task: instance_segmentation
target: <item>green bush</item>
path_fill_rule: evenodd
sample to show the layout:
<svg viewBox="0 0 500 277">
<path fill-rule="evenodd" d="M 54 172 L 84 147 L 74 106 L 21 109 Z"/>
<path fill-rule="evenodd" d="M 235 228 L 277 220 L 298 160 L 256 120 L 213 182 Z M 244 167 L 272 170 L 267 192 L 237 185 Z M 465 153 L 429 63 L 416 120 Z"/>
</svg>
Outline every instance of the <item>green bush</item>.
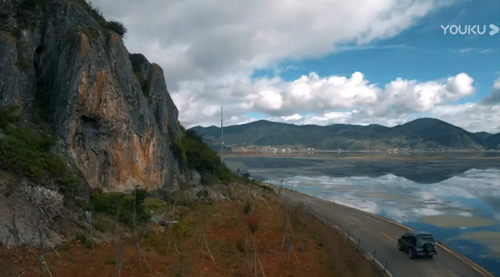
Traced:
<svg viewBox="0 0 500 277">
<path fill-rule="evenodd" d="M 102 233 L 105 233 L 107 229 L 106 223 L 101 220 L 95 220 L 92 224 L 93 227 L 98 231 Z"/>
<path fill-rule="evenodd" d="M 0 163 L 10 171 L 26 175 L 33 181 L 38 182 L 45 176 L 53 178 L 59 186 L 62 193 L 66 195 L 74 191 L 78 177 L 70 170 L 63 157 L 55 153 L 51 152 L 51 148 L 56 145 L 56 139 L 49 135 L 42 133 L 38 133 L 32 128 L 12 125 L 22 119 L 17 114 L 18 107 L 12 106 L 8 108 L 0 111 L 0 126 L 4 131 L 6 135 L 0 139 Z"/>
<path fill-rule="evenodd" d="M 147 191 L 140 189 L 136 189 L 135 195 L 131 195 L 122 193 L 103 193 L 98 190 L 94 191 L 91 196 L 89 209 L 95 212 L 100 212 L 115 217 L 117 217 L 120 222 L 127 225 L 133 225 L 135 221 L 136 223 L 146 222 L 150 219 L 150 215 L 145 208 L 143 204 L 147 196 Z M 134 198 L 135 200 L 135 220 L 134 217 Z"/>
<path fill-rule="evenodd" d="M 126 34 L 128 30 L 127 29 L 121 22 L 115 21 L 108 21 L 106 25 L 108 29 L 109 29 L 115 32 L 121 37 L 123 38 L 125 34 Z"/>
<path fill-rule="evenodd" d="M 8 127 L 10 124 L 18 122 L 22 120 L 22 116 L 19 116 L 20 106 L 16 105 L 11 105 L 5 109 L 0 109 L 0 129 L 4 129 Z"/>
<path fill-rule="evenodd" d="M 247 215 L 250 213 L 251 209 L 251 203 L 247 203 L 244 208 L 244 214 L 248 214 Z"/>
<path fill-rule="evenodd" d="M 86 235 L 82 233 L 78 233 L 75 237 L 75 239 L 84 245 L 88 248 L 90 248 L 92 246 L 91 241 Z"/>
<path fill-rule="evenodd" d="M 106 21 L 103 16 L 100 10 L 96 7 L 90 2 L 88 2 L 85 0 L 77 0 L 77 3 L 83 8 L 91 15 L 93 19 L 97 21 L 97 23 L 103 27 L 106 27 Z"/>
<path fill-rule="evenodd" d="M 56 141 L 53 137 L 42 134 L 37 134 L 32 128 L 26 127 L 19 127 L 9 126 L 6 130 L 7 136 L 0 139 L 0 159 L 3 164 L 13 171 L 26 174 L 27 176 L 35 178 L 41 178 L 46 171 L 53 177 L 64 179 L 71 179 L 69 175 L 70 173 L 64 159 L 56 154 L 50 152 L 51 147 L 55 145 Z"/>
<path fill-rule="evenodd" d="M 245 173 L 241 174 L 241 176 L 243 180 L 247 180 L 247 182 L 250 178 L 251 177 L 249 173 L 247 172 L 243 172 Z"/>
<path fill-rule="evenodd" d="M 115 32 L 121 37 L 123 38 L 126 33 L 127 33 L 127 29 L 121 22 L 115 21 L 106 21 L 102 14 L 102 12 L 95 6 L 90 2 L 88 2 L 85 0 L 76 0 L 79 5 L 86 10 L 99 25 L 104 28 L 111 30 Z M 35 0 L 30 0 L 33 1 Z"/>
<path fill-rule="evenodd" d="M 182 134 L 179 138 L 173 141 L 170 148 L 174 156 L 179 162 L 181 165 L 186 160 L 187 167 L 196 170 L 202 177 L 202 181 L 206 184 L 212 183 L 214 178 L 223 181 L 231 181 L 235 176 L 227 167 L 226 165 L 222 163 L 216 151 L 209 148 L 209 147 L 195 131 L 185 129 L 181 127 Z"/>
</svg>

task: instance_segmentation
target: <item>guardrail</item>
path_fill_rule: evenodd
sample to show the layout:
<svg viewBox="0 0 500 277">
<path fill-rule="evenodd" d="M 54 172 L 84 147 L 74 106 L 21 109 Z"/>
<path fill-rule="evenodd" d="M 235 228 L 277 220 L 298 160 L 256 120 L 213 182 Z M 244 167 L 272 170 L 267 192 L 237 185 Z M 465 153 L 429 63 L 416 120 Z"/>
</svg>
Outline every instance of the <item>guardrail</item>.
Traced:
<svg viewBox="0 0 500 277">
<path fill-rule="evenodd" d="M 307 205 L 307 213 L 315 217 L 316 219 L 329 226 L 342 235 L 346 237 L 357 251 L 361 250 L 364 252 L 365 256 L 370 262 L 372 267 L 377 268 L 380 272 L 379 276 L 382 277 L 384 276 L 389 277 L 395 277 L 388 268 L 389 261 L 387 258 L 383 258 L 380 254 L 377 254 L 376 248 L 371 249 L 368 245 L 364 245 L 360 238 L 356 238 L 351 234 L 349 229 L 347 228 L 342 229 L 342 225 L 340 221 L 338 225 L 333 224 L 328 220 L 315 213 L 311 207 Z"/>
<path fill-rule="evenodd" d="M 436 240 L 438 246 L 442 249 L 448 252 L 470 266 L 479 273 L 486 277 L 496 277 L 492 273 L 478 265 L 470 259 L 444 244 L 440 240 Z M 373 217 L 386 221 L 405 229 L 409 231 L 415 231 L 411 228 L 398 222 L 382 216 L 351 207 L 347 206 L 337 203 L 330 202 L 319 198 L 316 199 L 330 204 L 334 204 L 348 209 L 355 210 L 360 213 Z M 305 195 L 309 197 L 313 196 Z M 301 192 L 296 192 L 299 193 Z"/>
<path fill-rule="evenodd" d="M 357 252 L 362 250 L 365 257 L 371 264 L 372 269 L 374 269 L 376 273 L 376 276 L 383 277 L 395 277 L 393 273 L 391 273 L 388 267 L 389 265 L 389 260 L 385 258 L 378 254 L 376 248 L 372 248 L 367 244 L 363 244 L 363 241 L 359 238 L 354 237 L 350 232 L 349 228 L 342 228 L 341 222 L 337 225 L 326 219 L 317 214 L 309 205 L 305 205 L 303 201 L 299 201 L 300 205 L 306 207 L 305 211 L 308 215 L 312 215 L 315 219 L 330 227 L 335 231 L 340 233 L 340 235 L 345 237 L 354 248 Z M 286 197 L 284 202 L 284 204 L 288 204 L 289 198 L 290 197 Z M 283 200 L 283 195 L 279 194 L 279 198 Z"/>
<path fill-rule="evenodd" d="M 359 238 L 355 238 L 350 232 L 348 228 L 342 228 L 342 223 L 334 224 L 328 220 L 318 215 L 309 205 L 305 205 L 303 201 L 298 201 L 306 206 L 309 213 L 319 220 L 345 235 L 357 248 L 363 249 L 368 258 L 371 259 L 373 264 L 377 266 L 382 272 L 382 276 L 396 277 L 393 272 L 390 272 L 389 265 L 390 264 L 388 258 L 384 257 L 378 253 L 376 248 L 372 248 L 368 245 L 363 245 L 363 241 Z M 470 259 L 450 248 L 438 240 L 437 245 L 443 250 L 448 252 L 470 266 L 476 271 L 486 277 L 496 277 L 492 273 L 478 265 Z M 354 210 L 364 214 L 390 222 L 409 231 L 413 231 L 413 229 L 400 223 L 390 219 L 374 214 L 351 207 L 336 203 L 333 204 Z M 296 193 L 303 194 L 299 192 L 281 187 L 277 191 L 281 198 L 281 189 L 285 189 Z M 333 203 L 322 199 L 315 198 L 320 201 L 331 203 Z M 305 196 L 314 198 L 314 197 L 304 194 L 303 195 Z"/>
</svg>

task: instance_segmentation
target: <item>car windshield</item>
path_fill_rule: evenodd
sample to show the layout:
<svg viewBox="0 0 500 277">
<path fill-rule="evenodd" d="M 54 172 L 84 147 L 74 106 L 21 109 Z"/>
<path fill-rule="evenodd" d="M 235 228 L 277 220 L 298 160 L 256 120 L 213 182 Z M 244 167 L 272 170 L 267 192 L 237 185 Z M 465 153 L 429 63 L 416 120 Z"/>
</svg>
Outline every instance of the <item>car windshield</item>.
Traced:
<svg viewBox="0 0 500 277">
<path fill-rule="evenodd" d="M 418 236 L 417 239 L 417 246 L 419 246 L 419 247 L 424 245 L 424 244 L 429 242 L 434 244 L 435 242 L 433 237 L 431 236 Z"/>
</svg>

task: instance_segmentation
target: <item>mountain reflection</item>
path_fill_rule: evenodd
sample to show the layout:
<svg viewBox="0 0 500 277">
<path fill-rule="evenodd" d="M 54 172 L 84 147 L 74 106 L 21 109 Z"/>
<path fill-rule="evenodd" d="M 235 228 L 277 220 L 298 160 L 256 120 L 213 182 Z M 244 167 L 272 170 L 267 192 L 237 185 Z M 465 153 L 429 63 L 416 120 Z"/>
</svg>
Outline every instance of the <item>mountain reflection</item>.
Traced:
<svg viewBox="0 0 500 277">
<path fill-rule="evenodd" d="M 500 168 L 500 158 L 466 157 L 432 158 L 427 159 L 424 157 L 399 159 L 390 157 L 386 158 L 357 158 L 353 159 L 347 158 L 317 157 L 312 158 L 292 157 L 255 157 L 234 156 L 226 158 L 226 163 L 232 170 L 247 170 L 256 179 L 275 179 L 297 176 L 315 177 L 319 176 L 340 177 L 378 177 L 391 174 L 419 183 L 426 184 L 431 184 L 438 183 L 463 173 L 471 169 L 485 170 L 491 168 Z"/>
</svg>

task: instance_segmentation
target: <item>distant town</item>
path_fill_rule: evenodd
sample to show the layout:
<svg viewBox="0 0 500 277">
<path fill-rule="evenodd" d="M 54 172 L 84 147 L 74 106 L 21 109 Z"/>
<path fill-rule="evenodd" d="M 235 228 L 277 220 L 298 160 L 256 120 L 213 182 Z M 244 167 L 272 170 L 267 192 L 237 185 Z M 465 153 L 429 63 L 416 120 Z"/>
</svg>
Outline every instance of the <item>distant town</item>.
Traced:
<svg viewBox="0 0 500 277">
<path fill-rule="evenodd" d="M 301 145 L 287 146 L 268 146 L 246 145 L 243 146 L 239 145 L 228 145 L 224 144 L 225 151 L 240 153 L 246 153 L 244 152 L 253 153 L 394 153 L 396 154 L 401 153 L 434 152 L 500 152 L 500 150 L 493 150 L 461 149 L 417 149 L 405 148 L 383 149 L 379 149 L 349 150 L 345 149 L 329 150 L 325 150 L 312 148 L 308 148 Z"/>
</svg>

